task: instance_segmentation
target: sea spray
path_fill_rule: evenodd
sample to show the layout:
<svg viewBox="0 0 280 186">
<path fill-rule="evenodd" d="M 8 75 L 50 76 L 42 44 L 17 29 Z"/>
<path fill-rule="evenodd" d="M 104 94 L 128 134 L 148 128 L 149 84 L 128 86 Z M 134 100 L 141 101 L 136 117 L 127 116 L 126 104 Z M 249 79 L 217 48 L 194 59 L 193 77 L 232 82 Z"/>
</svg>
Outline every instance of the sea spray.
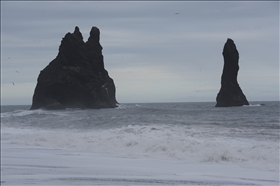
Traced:
<svg viewBox="0 0 280 186">
<path fill-rule="evenodd" d="M 56 148 L 67 149 L 73 149 L 97 153 L 104 153 L 122 157 L 133 158 L 141 158 L 146 157 L 158 159 L 174 159 L 181 160 L 187 163 L 232 163 L 247 167 L 273 171 L 277 171 L 279 167 L 275 162 L 278 162 L 279 148 L 279 144 L 268 142 L 262 142 L 246 139 L 240 140 L 221 137 L 207 137 L 197 131 L 193 131 L 184 127 L 180 127 L 176 129 L 171 128 L 167 125 L 157 126 L 129 126 L 105 130 L 100 130 L 86 132 L 76 131 L 70 131 L 30 129 L 22 129 L 4 128 L 2 132 L 2 140 L 6 143 Z"/>
</svg>

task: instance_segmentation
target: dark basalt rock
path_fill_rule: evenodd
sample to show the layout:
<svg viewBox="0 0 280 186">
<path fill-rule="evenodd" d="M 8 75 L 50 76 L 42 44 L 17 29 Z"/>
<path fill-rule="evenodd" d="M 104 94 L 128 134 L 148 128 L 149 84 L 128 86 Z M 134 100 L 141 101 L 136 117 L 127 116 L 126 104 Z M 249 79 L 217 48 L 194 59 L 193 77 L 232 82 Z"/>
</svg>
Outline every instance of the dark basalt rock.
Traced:
<svg viewBox="0 0 280 186">
<path fill-rule="evenodd" d="M 249 104 L 239 85 L 237 81 L 237 78 L 239 67 L 238 63 L 239 59 L 239 54 L 237 50 L 233 40 L 228 38 L 226 43 L 225 43 L 223 51 L 224 63 L 223 71 L 221 79 L 221 88 L 216 98 L 217 103 L 215 107 L 221 107 L 238 106 L 249 105 Z"/>
<path fill-rule="evenodd" d="M 54 109 L 77 108 L 113 108 L 117 106 L 117 102 L 115 96 L 116 89 L 113 80 L 109 76 L 107 71 L 105 70 L 104 65 L 102 51 L 102 47 L 99 42 L 100 32 L 97 27 L 92 27 L 88 41 L 84 43 L 82 35 L 78 27 L 75 27 L 74 33 L 67 33 L 62 40 L 57 57 L 52 61 L 41 71 L 37 80 L 37 84 L 34 93 L 31 109 Z"/>
</svg>

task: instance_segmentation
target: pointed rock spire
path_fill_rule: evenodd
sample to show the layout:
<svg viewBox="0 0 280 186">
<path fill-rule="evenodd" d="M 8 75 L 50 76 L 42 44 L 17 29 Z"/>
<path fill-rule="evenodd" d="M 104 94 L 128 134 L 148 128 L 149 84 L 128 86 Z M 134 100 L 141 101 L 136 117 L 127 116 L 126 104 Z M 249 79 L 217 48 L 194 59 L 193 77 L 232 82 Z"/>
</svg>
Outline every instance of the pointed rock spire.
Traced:
<svg viewBox="0 0 280 186">
<path fill-rule="evenodd" d="M 92 27 L 91 32 L 90 30 L 90 34 L 89 41 L 92 40 L 96 42 L 99 42 L 100 40 L 100 32 L 98 28 L 96 27 Z"/>
<path fill-rule="evenodd" d="M 236 46 L 233 40 L 229 38 L 228 37 L 227 41 L 224 46 L 223 50 L 224 64 L 223 71 L 221 79 L 221 88 L 217 96 L 216 100 L 217 102 L 216 107 L 221 107 L 238 106 L 249 105 L 249 104 L 239 85 L 237 81 L 237 77 L 239 68 L 238 61 L 239 63 L 239 54 L 236 48 Z"/>
<path fill-rule="evenodd" d="M 37 84 L 34 92 L 31 109 L 53 109 L 76 108 L 112 108 L 117 107 L 117 102 L 115 96 L 116 91 L 113 79 L 109 75 L 107 71 L 105 70 L 102 52 L 102 48 L 99 42 L 99 29 L 94 26 L 88 39 L 92 41 L 84 43 L 82 35 L 78 27 L 75 27 L 74 33 L 67 33 L 62 40 L 57 57 L 53 60 L 41 71 L 37 80 Z"/>
<path fill-rule="evenodd" d="M 80 31 L 78 26 L 76 26 L 73 34 L 75 38 L 76 37 L 78 39 L 83 40 L 83 37 Z"/>
</svg>

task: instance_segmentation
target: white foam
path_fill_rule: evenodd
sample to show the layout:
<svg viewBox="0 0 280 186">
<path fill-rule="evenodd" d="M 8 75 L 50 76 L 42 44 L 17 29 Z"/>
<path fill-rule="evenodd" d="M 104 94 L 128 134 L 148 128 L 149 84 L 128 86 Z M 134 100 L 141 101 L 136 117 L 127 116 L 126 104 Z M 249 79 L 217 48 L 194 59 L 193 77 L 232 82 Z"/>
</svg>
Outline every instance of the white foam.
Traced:
<svg viewBox="0 0 280 186">
<path fill-rule="evenodd" d="M 243 105 L 243 107 L 258 107 L 264 105 L 262 104 L 251 104 L 247 105 Z"/>
<path fill-rule="evenodd" d="M 238 167 L 234 165 L 206 163 L 200 164 L 191 163 L 187 164 L 181 161 L 175 160 L 165 160 L 145 158 L 139 158 L 135 159 L 127 158 L 122 158 L 109 155 L 85 152 L 85 151 L 58 149 L 29 146 L 12 145 L 3 143 L 1 149 L 1 185 L 95 185 L 267 185 L 279 185 L 279 176 L 278 172 L 263 171 Z"/>
<path fill-rule="evenodd" d="M 1 118 L 7 117 L 18 116 L 24 116 L 34 114 L 38 114 L 42 113 L 42 110 L 15 110 L 17 111 L 9 112 L 1 113 Z"/>
<path fill-rule="evenodd" d="M 16 110 L 11 112 L 7 112 L 1 113 L 1 118 L 10 117 L 18 117 L 32 115 L 41 115 L 45 114 L 62 115 L 66 115 L 61 112 L 57 112 L 45 110 L 39 109 L 37 110 Z"/>
<path fill-rule="evenodd" d="M 129 105 L 121 104 L 117 104 L 117 107 L 114 109 L 125 109 L 129 108 Z"/>
<path fill-rule="evenodd" d="M 169 125 L 155 126 L 150 125 L 148 126 L 128 126 L 114 129 L 89 131 L 65 131 L 25 129 L 18 129 L 2 127 L 2 133 L 1 140 L 6 143 L 47 147 L 82 150 L 90 152 L 101 153 L 105 153 L 122 157 L 137 158 L 149 157 L 149 158 L 172 159 L 181 160 L 190 163 L 231 163 L 247 167 L 255 168 L 263 170 L 275 171 L 279 170 L 279 142 L 261 142 L 250 140 L 240 140 L 227 138 L 218 136 L 216 137 L 208 137 L 195 129 L 184 127 L 173 127 Z"/>
</svg>

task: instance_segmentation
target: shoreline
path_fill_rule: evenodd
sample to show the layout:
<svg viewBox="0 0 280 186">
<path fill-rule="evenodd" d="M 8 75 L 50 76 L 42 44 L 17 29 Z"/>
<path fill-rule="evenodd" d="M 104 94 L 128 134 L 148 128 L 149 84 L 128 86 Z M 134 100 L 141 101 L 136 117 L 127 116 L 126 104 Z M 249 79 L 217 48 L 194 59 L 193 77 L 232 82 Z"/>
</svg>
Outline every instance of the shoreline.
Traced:
<svg viewBox="0 0 280 186">
<path fill-rule="evenodd" d="M 1 155 L 2 159 L 1 166 L 1 185 L 28 185 L 32 184 L 41 185 L 111 185 L 123 185 L 127 184 L 132 185 L 245 185 L 249 184 L 268 185 L 279 185 L 279 172 L 262 171 L 255 169 L 243 168 L 230 164 L 213 164 L 209 163 L 191 164 L 176 160 L 169 160 L 134 158 L 122 158 L 109 155 L 93 153 L 81 151 L 33 146 L 28 146 L 5 143 L 1 142 Z"/>
</svg>

